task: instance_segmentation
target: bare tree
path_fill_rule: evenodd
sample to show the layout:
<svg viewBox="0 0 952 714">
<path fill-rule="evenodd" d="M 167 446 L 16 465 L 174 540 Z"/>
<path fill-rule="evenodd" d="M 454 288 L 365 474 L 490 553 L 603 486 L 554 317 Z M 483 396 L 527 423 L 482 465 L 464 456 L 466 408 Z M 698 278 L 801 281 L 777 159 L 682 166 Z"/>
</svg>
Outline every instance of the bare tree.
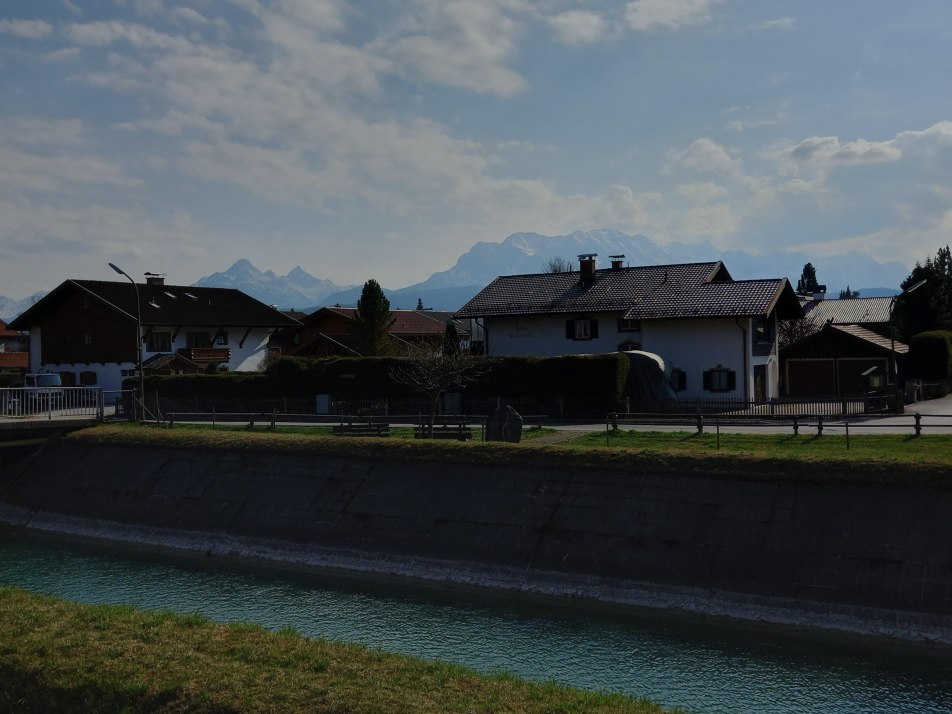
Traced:
<svg viewBox="0 0 952 714">
<path fill-rule="evenodd" d="M 544 263 L 544 272 L 551 273 L 557 273 L 572 272 L 574 269 L 574 265 L 573 261 L 564 258 L 554 257 Z"/>
<path fill-rule="evenodd" d="M 778 326 L 778 347 L 782 349 L 791 345 L 817 332 L 822 327 L 814 321 L 808 318 L 800 318 L 802 319 L 780 320 Z"/>
<path fill-rule="evenodd" d="M 477 357 L 467 354 L 445 354 L 441 351 L 427 351 L 416 348 L 405 364 L 390 369 L 390 376 L 396 382 L 413 388 L 427 396 L 430 409 L 427 427 L 427 437 L 432 438 L 436 412 L 440 397 L 450 389 L 462 387 L 477 380 L 491 369 L 491 361 L 484 357 Z"/>
</svg>

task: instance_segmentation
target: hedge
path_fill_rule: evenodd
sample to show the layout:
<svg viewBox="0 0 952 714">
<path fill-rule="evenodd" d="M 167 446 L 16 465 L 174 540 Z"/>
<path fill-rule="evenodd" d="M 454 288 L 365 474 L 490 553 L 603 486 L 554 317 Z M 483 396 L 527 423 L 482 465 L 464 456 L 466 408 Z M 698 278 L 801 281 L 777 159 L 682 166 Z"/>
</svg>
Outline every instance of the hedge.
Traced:
<svg viewBox="0 0 952 714">
<path fill-rule="evenodd" d="M 330 358 L 311 360 L 283 357 L 274 360 L 264 373 L 235 372 L 146 377 L 146 393 L 157 392 L 170 398 L 278 398 L 311 397 L 316 394 L 329 394 L 335 397 L 376 398 L 413 396 L 412 388 L 394 382 L 390 377 L 391 369 L 406 362 L 405 358 L 389 357 Z M 500 396 L 550 398 L 560 397 L 612 401 L 623 395 L 630 363 L 622 354 L 544 358 L 512 357 L 493 359 L 491 370 L 477 382 L 468 386 L 465 391 L 475 396 Z"/>
<path fill-rule="evenodd" d="M 910 341 L 908 357 L 910 376 L 931 380 L 946 380 L 952 377 L 952 332 L 939 330 L 920 333 L 913 336 Z"/>
</svg>

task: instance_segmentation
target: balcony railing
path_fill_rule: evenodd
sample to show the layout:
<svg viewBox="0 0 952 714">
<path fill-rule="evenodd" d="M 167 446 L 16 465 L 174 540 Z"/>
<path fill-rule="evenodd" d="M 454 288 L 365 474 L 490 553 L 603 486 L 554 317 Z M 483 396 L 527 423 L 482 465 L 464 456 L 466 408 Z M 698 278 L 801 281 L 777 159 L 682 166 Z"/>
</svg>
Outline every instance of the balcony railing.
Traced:
<svg viewBox="0 0 952 714">
<path fill-rule="evenodd" d="M 203 364 L 222 364 L 230 361 L 230 348 L 181 348 L 177 350 L 179 355 L 196 363 Z"/>
</svg>

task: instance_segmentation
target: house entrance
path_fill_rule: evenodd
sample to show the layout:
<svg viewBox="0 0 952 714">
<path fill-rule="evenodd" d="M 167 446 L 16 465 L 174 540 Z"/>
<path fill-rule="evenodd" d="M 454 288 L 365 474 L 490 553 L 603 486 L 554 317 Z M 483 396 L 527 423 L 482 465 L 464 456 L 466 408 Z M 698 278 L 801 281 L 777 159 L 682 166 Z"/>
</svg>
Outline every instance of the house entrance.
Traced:
<svg viewBox="0 0 952 714">
<path fill-rule="evenodd" d="M 762 402 L 767 400 L 766 388 L 767 380 L 767 365 L 755 365 L 753 369 L 754 381 L 754 400 L 757 402 Z"/>
</svg>

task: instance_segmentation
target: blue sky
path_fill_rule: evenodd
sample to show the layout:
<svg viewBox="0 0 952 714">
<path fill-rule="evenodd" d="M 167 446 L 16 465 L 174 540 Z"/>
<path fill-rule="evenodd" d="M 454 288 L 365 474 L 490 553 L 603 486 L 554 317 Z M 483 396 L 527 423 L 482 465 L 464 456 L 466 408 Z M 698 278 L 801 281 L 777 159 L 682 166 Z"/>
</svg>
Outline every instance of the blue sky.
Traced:
<svg viewBox="0 0 952 714">
<path fill-rule="evenodd" d="M 372 276 L 388 287 L 407 286 L 449 266 L 476 241 L 498 241 L 517 230 L 559 234 L 604 227 L 675 241 L 752 251 L 805 250 L 822 266 L 823 257 L 853 250 L 910 266 L 949 242 L 952 225 L 952 9 L 949 2 L 856 0 L 783 2 L 767 0 L 478 0 L 453 1 L 223 0 L 3 0 L 0 17 L 0 294 L 17 297 L 52 288 L 66 277 L 111 279 L 110 260 L 137 276 L 146 271 L 167 273 L 172 283 L 190 283 L 243 257 L 282 274 L 296 265 L 338 283 L 360 283 Z"/>
</svg>

